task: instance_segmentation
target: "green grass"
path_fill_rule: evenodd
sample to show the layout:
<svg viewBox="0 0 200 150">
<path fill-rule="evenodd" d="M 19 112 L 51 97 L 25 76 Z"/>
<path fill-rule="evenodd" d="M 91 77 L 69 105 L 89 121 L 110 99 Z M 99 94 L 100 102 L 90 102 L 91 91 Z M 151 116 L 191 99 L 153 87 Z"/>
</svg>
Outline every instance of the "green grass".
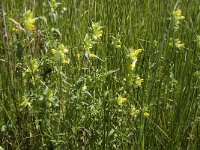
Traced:
<svg viewBox="0 0 200 150">
<path fill-rule="evenodd" d="M 200 81 L 200 37 L 200 12 L 198 0 L 172 0 L 168 1 L 154 0 L 68 0 L 47 1 L 23 0 L 19 1 L 3 0 L 0 4 L 0 32 L 1 36 L 0 47 L 0 149 L 93 149 L 129 149 L 133 150 L 150 149 L 192 149 L 197 150 L 200 146 L 199 126 L 200 120 L 200 97 L 199 93 Z M 135 68 L 131 69 L 130 65 L 137 58 L 129 57 L 131 50 L 142 49 L 142 53 L 138 54 Z M 29 31 L 26 23 L 35 17 L 35 31 Z M 180 8 L 183 19 L 175 18 L 173 13 Z M 29 9 L 33 16 L 25 17 Z M 144 80 L 139 86 L 139 78 Z"/>
</svg>

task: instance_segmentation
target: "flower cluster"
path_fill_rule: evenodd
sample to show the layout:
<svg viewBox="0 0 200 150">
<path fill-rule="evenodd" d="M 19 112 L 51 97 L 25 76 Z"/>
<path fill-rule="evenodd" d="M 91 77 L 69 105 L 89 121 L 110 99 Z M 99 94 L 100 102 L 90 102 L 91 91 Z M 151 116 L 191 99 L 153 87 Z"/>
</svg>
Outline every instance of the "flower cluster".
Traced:
<svg viewBox="0 0 200 150">
<path fill-rule="evenodd" d="M 143 111 L 143 116 L 145 117 L 149 117 L 150 115 L 148 108 L 149 107 L 144 107 L 142 111 Z"/>
<path fill-rule="evenodd" d="M 100 22 L 94 23 L 93 21 L 92 23 L 92 37 L 94 41 L 98 41 L 102 36 L 103 32 L 102 28 L 104 27 L 100 25 Z"/>
<path fill-rule="evenodd" d="M 183 42 L 179 41 L 181 40 L 177 38 L 173 41 L 173 40 L 174 39 L 170 38 L 169 46 L 171 47 L 175 47 L 179 49 L 181 49 L 185 47 Z"/>
<path fill-rule="evenodd" d="M 131 117 L 132 115 L 135 119 L 137 117 L 140 111 L 141 110 L 136 109 L 136 107 L 132 105 L 131 106 L 130 111 Z"/>
<path fill-rule="evenodd" d="M 36 18 L 33 17 L 33 11 L 32 13 L 29 9 L 26 13 L 25 11 L 24 18 L 24 25 L 27 30 L 31 32 L 35 31 L 35 22 Z"/>
<path fill-rule="evenodd" d="M 128 82 L 130 85 L 134 85 L 135 88 L 140 87 L 141 87 L 141 85 L 143 81 L 143 79 L 139 77 L 140 76 L 136 74 L 135 71 L 136 71 L 135 69 L 137 61 L 139 55 L 142 51 L 142 49 L 134 49 L 130 48 L 129 51 L 128 57 L 129 57 L 131 61 L 130 70 L 128 76 Z"/>
<path fill-rule="evenodd" d="M 34 73 L 38 71 L 39 65 L 37 59 L 31 59 L 30 62 L 30 66 L 28 66 L 28 69 L 27 67 L 26 72 Z"/>
<path fill-rule="evenodd" d="M 119 95 L 117 99 L 117 101 L 118 105 L 122 106 L 123 104 L 123 103 L 127 102 L 127 99 L 123 97 L 120 95 Z"/>
<path fill-rule="evenodd" d="M 66 57 L 66 53 L 67 54 L 69 50 L 68 51 L 67 47 L 62 44 L 59 44 L 58 49 L 51 49 L 51 51 L 53 55 L 52 59 L 57 62 L 61 62 L 64 63 L 69 64 L 70 62 L 69 58 Z"/>
<path fill-rule="evenodd" d="M 130 111 L 130 115 L 134 117 L 135 119 L 139 114 L 140 112 L 145 118 L 146 116 L 146 118 L 150 116 L 150 113 L 147 107 L 144 107 L 142 110 L 138 109 L 133 105 L 131 105 Z"/>
<path fill-rule="evenodd" d="M 91 38 L 87 33 L 84 40 L 84 47 L 85 51 L 90 51 L 90 49 L 92 49 L 94 43 Z"/>
<path fill-rule="evenodd" d="M 86 34 L 84 41 L 84 48 L 86 57 L 91 58 L 96 58 L 101 59 L 98 56 L 91 52 L 91 50 L 96 42 L 97 44 L 98 42 L 102 36 L 103 34 L 103 29 L 102 31 L 103 25 L 102 27 L 100 22 L 92 22 L 92 27 L 88 29 L 90 29 L 92 33 L 90 34 Z"/>
<path fill-rule="evenodd" d="M 181 19 L 182 20 L 186 18 L 183 16 L 182 17 L 181 10 L 179 8 L 178 9 L 172 12 L 173 19 L 175 24 L 175 28 L 174 26 L 175 30 L 178 30 Z"/>
<path fill-rule="evenodd" d="M 142 49 L 135 49 L 137 50 L 130 49 L 130 51 L 129 56 L 132 62 L 131 67 L 132 70 L 136 69 L 135 68 L 138 56 L 142 51 Z"/>
<path fill-rule="evenodd" d="M 54 13 L 57 8 L 61 3 L 56 2 L 56 0 L 52 0 L 49 2 L 50 8 L 52 13 Z"/>
<path fill-rule="evenodd" d="M 138 76 L 137 76 L 135 81 L 135 85 L 134 85 L 137 89 L 137 87 L 141 87 L 141 83 L 142 84 L 144 80 Z"/>
</svg>

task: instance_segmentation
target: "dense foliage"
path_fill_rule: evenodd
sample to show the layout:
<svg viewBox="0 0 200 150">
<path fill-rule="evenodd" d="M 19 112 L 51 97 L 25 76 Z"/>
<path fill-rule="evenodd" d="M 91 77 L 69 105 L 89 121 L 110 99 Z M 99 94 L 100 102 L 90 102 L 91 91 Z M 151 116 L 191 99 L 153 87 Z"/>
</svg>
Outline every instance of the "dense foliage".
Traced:
<svg viewBox="0 0 200 150">
<path fill-rule="evenodd" d="M 186 149 L 191 150 L 200 148 L 200 89 L 200 0 L 194 0 L 59 0 L 0 0 L 0 6 L 0 96 L 0 150 L 23 149 L 93 149 L 115 149 L 120 150 L 130 149 L 134 150 L 155 149 Z"/>
</svg>

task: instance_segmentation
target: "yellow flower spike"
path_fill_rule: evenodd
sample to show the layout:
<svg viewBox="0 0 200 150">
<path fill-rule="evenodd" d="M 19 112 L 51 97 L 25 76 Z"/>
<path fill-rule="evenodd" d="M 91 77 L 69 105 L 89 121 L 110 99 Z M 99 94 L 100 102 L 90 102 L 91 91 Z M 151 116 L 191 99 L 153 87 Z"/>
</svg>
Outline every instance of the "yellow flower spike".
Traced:
<svg viewBox="0 0 200 150">
<path fill-rule="evenodd" d="M 184 18 L 186 17 L 182 16 L 181 12 L 182 13 L 179 7 L 178 9 L 172 12 L 172 14 L 174 18 L 174 19 L 179 20 L 181 20 L 186 19 Z"/>
<path fill-rule="evenodd" d="M 101 29 L 94 30 L 93 28 L 93 33 L 92 37 L 94 41 L 98 41 L 102 36 L 103 32 Z"/>
<path fill-rule="evenodd" d="M 128 100 L 120 95 L 117 100 L 118 105 L 122 106 L 124 104 L 122 103 L 128 102 L 126 101 Z"/>
<path fill-rule="evenodd" d="M 172 12 L 173 19 L 175 24 L 174 28 L 176 32 L 179 28 L 179 25 L 181 20 L 186 19 L 184 18 L 186 17 L 182 16 L 181 11 L 179 8 L 178 9 Z"/>
<path fill-rule="evenodd" d="M 175 17 L 181 16 L 181 11 L 179 7 L 178 9 L 172 12 L 172 15 Z"/>
<path fill-rule="evenodd" d="M 27 30 L 31 32 L 33 32 L 35 29 L 35 20 L 36 20 L 33 16 L 33 11 L 32 13 L 29 9 L 24 15 L 24 25 Z"/>
</svg>

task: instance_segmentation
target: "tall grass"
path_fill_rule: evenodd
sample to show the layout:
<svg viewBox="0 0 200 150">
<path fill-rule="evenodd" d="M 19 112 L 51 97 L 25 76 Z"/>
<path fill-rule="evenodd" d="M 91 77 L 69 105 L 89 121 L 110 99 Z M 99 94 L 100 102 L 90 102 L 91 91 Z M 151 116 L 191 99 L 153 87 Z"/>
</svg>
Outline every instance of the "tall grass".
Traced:
<svg viewBox="0 0 200 150">
<path fill-rule="evenodd" d="M 200 69 L 199 65 L 200 59 L 200 25 L 200 2 L 196 0 L 171 0 L 167 1 L 155 0 L 61 0 L 46 0 L 42 1 L 28 0 L 15 1 L 11 0 L 2 0 L 0 4 L 0 25 L 1 29 L 0 52 L 0 145 L 0 149 L 135 149 L 196 149 L 200 148 L 199 126 L 200 116 L 199 89 Z M 175 15 L 179 9 L 182 14 Z M 29 21 L 36 18 L 34 23 Z"/>
</svg>

